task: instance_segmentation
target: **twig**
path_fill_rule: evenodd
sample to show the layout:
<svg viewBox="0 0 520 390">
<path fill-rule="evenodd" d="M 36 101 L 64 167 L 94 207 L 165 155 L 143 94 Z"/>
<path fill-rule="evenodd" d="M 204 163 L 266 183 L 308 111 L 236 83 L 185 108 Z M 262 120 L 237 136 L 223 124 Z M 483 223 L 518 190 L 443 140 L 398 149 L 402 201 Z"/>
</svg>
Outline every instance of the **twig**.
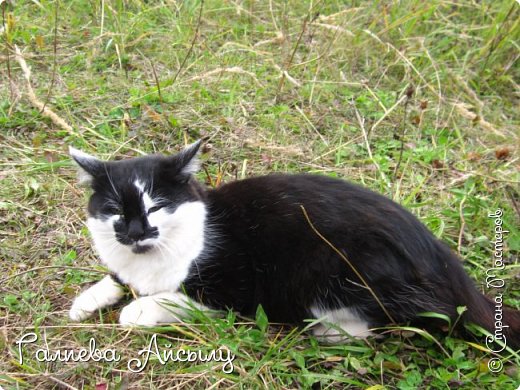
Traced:
<svg viewBox="0 0 520 390">
<path fill-rule="evenodd" d="M 17 61 L 22 69 L 24 77 L 26 81 L 27 97 L 30 103 L 35 107 L 41 111 L 41 115 L 48 117 L 54 124 L 70 132 L 73 132 L 73 128 L 54 112 L 43 104 L 36 96 L 32 87 L 30 77 L 31 77 L 31 73 L 30 69 L 25 61 L 22 56 L 19 49 L 15 44 L 15 57 Z"/>
<path fill-rule="evenodd" d="M 404 101 L 408 97 L 404 94 L 393 106 L 388 109 L 384 108 L 385 112 L 374 124 L 368 131 L 368 135 L 372 134 L 380 123 L 387 118 L 390 113 Z"/>
<path fill-rule="evenodd" d="M 402 156 L 404 151 L 404 137 L 406 128 L 407 112 L 409 102 L 414 92 L 413 86 L 410 86 L 407 90 L 405 94 L 406 98 L 404 106 L 404 110 L 401 130 L 400 139 L 401 143 L 400 148 L 399 157 L 393 173 L 393 180 L 394 182 L 402 160 Z"/>
<path fill-rule="evenodd" d="M 54 86 L 56 76 L 57 60 L 57 41 L 58 19 L 58 14 L 59 0 L 55 1 L 54 29 L 53 52 L 53 63 L 52 76 L 50 85 L 48 89 L 47 95 L 42 108 L 40 111 L 40 115 L 43 112 L 46 106 L 50 99 L 51 93 Z"/>
<path fill-rule="evenodd" d="M 435 71 L 435 76 L 437 83 L 437 87 L 438 91 L 437 96 L 438 103 L 437 104 L 435 113 L 436 117 L 435 124 L 435 130 L 437 130 L 440 125 L 439 123 L 439 119 L 441 107 L 442 101 L 443 103 L 443 98 L 441 82 L 439 74 L 439 70 L 435 62 L 431 56 L 429 51 L 424 44 L 424 39 L 420 39 L 420 43 L 431 63 Z"/>
<path fill-rule="evenodd" d="M 157 74 L 155 69 L 154 62 L 153 64 L 152 60 L 148 59 L 150 63 L 152 71 L 155 81 L 157 88 L 159 99 L 160 102 L 163 103 L 163 99 L 161 91 L 160 85 Z"/>
<path fill-rule="evenodd" d="M 491 132 L 504 138 L 506 137 L 502 132 L 495 128 L 491 123 L 487 121 L 480 115 L 474 113 L 468 109 L 468 105 L 462 102 L 454 102 L 453 105 L 460 115 L 465 118 L 471 120 L 475 124 L 479 125 L 486 130 Z"/>
<path fill-rule="evenodd" d="M 174 77 L 170 85 L 174 85 L 180 73 L 184 67 L 187 61 L 193 50 L 195 43 L 197 39 L 201 23 L 202 14 L 203 12 L 204 0 L 201 0 L 200 9 L 198 17 L 198 19 L 195 32 L 189 49 Z"/>
<path fill-rule="evenodd" d="M 276 69 L 282 74 L 282 78 L 284 75 L 288 81 L 292 84 L 297 87 L 301 87 L 302 85 L 301 83 L 290 75 L 287 70 L 282 69 L 280 66 L 274 63 L 273 65 L 275 69 Z"/>
<path fill-rule="evenodd" d="M 13 84 L 12 83 L 11 69 L 9 48 L 10 48 L 9 40 L 8 36 L 9 32 L 5 22 L 5 10 L 7 6 L 7 2 L 4 2 L 1 4 L 2 8 L 2 20 L 5 37 L 5 41 L 6 47 L 5 46 L 6 57 L 6 63 L 9 83 L 10 95 L 10 99 L 12 102 L 14 95 Z"/>
<path fill-rule="evenodd" d="M 367 34 L 381 44 L 385 46 L 395 52 L 395 54 L 403 60 L 414 72 L 421 80 L 431 92 L 436 93 L 435 88 L 430 85 L 430 84 L 413 64 L 412 61 L 407 58 L 403 53 L 393 45 L 391 43 L 382 41 L 377 35 L 368 29 L 364 29 L 363 32 Z"/>
<path fill-rule="evenodd" d="M 359 272 L 349 260 L 344 253 L 337 248 L 326 238 L 319 232 L 312 222 L 304 206 L 300 205 L 307 222 L 316 235 L 321 239 L 329 246 L 346 262 L 363 284 L 368 290 L 382 309 L 392 323 L 397 323 L 392 317 L 381 301 L 370 286 Z"/>
<path fill-rule="evenodd" d="M 276 20 L 274 16 L 272 0 L 269 0 L 269 8 L 272 20 L 274 27 L 277 32 L 277 35 L 280 34 L 283 36 L 283 35 L 280 31 L 277 25 Z"/>
<path fill-rule="evenodd" d="M 282 73 L 275 97 L 274 101 L 277 102 L 278 100 L 278 96 L 282 89 L 286 78 L 286 71 L 288 70 L 292 63 L 297 50 L 304 34 L 306 30 L 307 23 L 309 18 L 309 15 L 307 15 L 304 20 L 303 22 L 301 31 L 299 35 L 296 43 L 293 50 L 288 62 L 285 64 L 284 68 L 284 72 L 282 72 Z"/>
<path fill-rule="evenodd" d="M 325 15 L 320 15 L 317 20 L 324 21 L 328 21 L 342 15 L 349 13 L 356 13 L 365 9 L 364 7 L 350 7 L 348 8 L 333 14 Z"/>
<path fill-rule="evenodd" d="M 511 1 L 511 7 L 505 17 L 502 21 L 500 25 L 496 30 L 495 36 L 494 36 L 487 54 L 483 64 L 481 67 L 479 74 L 482 74 L 484 70 L 488 70 L 487 65 L 490 57 L 494 51 L 495 51 L 499 44 L 505 37 L 500 35 L 502 28 L 508 20 L 510 16 L 518 5 Z"/>
<path fill-rule="evenodd" d="M 234 66 L 235 67 L 223 68 L 217 68 L 199 75 L 192 77 L 182 82 L 189 82 L 204 79 L 212 76 L 219 75 L 223 73 L 231 73 L 244 74 L 250 76 L 259 87 L 263 87 L 263 86 L 256 77 L 254 73 L 246 71 L 240 67 Z"/>
<path fill-rule="evenodd" d="M 368 137 L 364 124 L 364 118 L 362 118 L 355 104 L 353 104 L 355 112 L 355 114 L 361 129 L 369 157 L 372 162 L 376 167 L 382 178 L 387 186 L 388 187 L 390 187 L 390 183 L 379 165 L 375 160 L 372 154 Z"/>
<path fill-rule="evenodd" d="M 358 142 L 362 136 L 357 136 L 345 142 L 338 144 L 333 148 L 322 154 L 312 159 L 311 162 L 315 162 L 319 160 L 323 160 L 323 158 L 331 154 L 335 153 L 339 150 L 344 149 L 347 145 Z"/>
<path fill-rule="evenodd" d="M 355 34 L 351 32 L 351 31 L 339 26 L 329 24 L 321 23 L 317 23 L 315 22 L 311 24 L 314 26 L 321 27 L 326 29 L 331 30 L 337 33 L 340 32 L 340 33 L 344 33 L 349 36 L 355 36 Z"/>
<path fill-rule="evenodd" d="M 101 38 L 103 34 L 104 30 L 105 9 L 105 1 L 103 0 L 101 0 L 101 14 L 100 31 L 99 38 Z"/>
<path fill-rule="evenodd" d="M 317 63 L 316 69 L 311 86 L 311 89 L 308 103 L 311 107 L 314 94 L 316 83 L 317 78 L 320 71 L 321 65 L 320 61 L 318 60 L 322 58 L 329 54 L 332 47 L 333 43 L 335 43 L 338 36 L 338 31 L 335 31 L 326 48 L 323 52 L 318 54 L 318 56 L 314 59 L 308 60 L 307 62 L 309 63 L 314 61 L 318 61 Z"/>
<path fill-rule="evenodd" d="M 79 389 L 66 383 L 59 379 L 47 373 L 44 373 L 43 375 L 48 378 L 52 381 L 70 390 L 79 390 Z"/>
<path fill-rule="evenodd" d="M 264 40 L 257 42 L 253 45 L 253 47 L 257 47 L 268 44 L 278 44 L 282 43 L 285 38 L 283 34 L 281 32 L 277 32 L 275 37 L 270 39 Z"/>
<path fill-rule="evenodd" d="M 110 272 L 96 269 L 83 267 L 61 266 L 43 266 L 39 267 L 36 267 L 23 271 L 7 277 L 0 280 L 0 285 L 4 285 L 8 280 L 18 277 L 27 273 L 41 270 L 46 269 L 69 269 L 80 270 L 105 274 L 110 274 Z"/>
<path fill-rule="evenodd" d="M 320 138 L 324 144 L 328 146 L 328 143 L 324 137 L 316 128 L 306 115 L 301 108 L 296 105 L 295 107 L 296 109 L 302 116 L 309 125 L 315 132 Z"/>
<path fill-rule="evenodd" d="M 237 8 L 237 12 L 239 15 L 242 11 L 243 12 L 247 14 L 249 18 L 249 21 L 251 24 L 253 19 L 261 23 L 266 22 L 261 18 L 254 14 L 253 8 L 254 4 L 254 2 L 250 2 L 250 8 L 249 10 L 245 8 L 240 4 L 235 1 L 231 0 L 230 2 L 234 5 L 233 6 Z M 253 27 L 250 31 L 254 31 Z"/>
<path fill-rule="evenodd" d="M 459 214 L 461 221 L 461 225 L 458 237 L 457 246 L 457 251 L 460 256 L 461 253 L 462 240 L 464 231 L 466 225 L 464 215 L 464 204 L 466 200 L 466 196 L 464 196 L 459 206 Z"/>
</svg>

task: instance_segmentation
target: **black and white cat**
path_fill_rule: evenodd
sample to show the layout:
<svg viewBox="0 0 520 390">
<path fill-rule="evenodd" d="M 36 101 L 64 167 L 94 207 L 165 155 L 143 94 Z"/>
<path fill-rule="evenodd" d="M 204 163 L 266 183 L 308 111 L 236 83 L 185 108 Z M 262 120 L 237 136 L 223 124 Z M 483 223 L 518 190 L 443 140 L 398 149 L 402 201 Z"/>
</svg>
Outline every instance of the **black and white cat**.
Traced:
<svg viewBox="0 0 520 390">
<path fill-rule="evenodd" d="M 106 277 L 79 295 L 70 309 L 70 319 L 80 322 L 100 309 L 116 303 L 123 297 L 119 282 L 129 285 L 141 296 L 122 309 L 120 324 L 152 325 L 183 320 L 185 307 L 221 309 L 231 308 L 245 315 L 253 315 L 260 303 L 271 321 L 300 324 L 305 319 L 322 319 L 313 332 L 334 342 L 345 340 L 344 332 L 357 337 L 371 335 L 370 328 L 391 323 L 420 322 L 419 312 L 440 312 L 456 320 L 458 306 L 467 306 L 463 320 L 477 323 L 490 331 L 494 329 L 494 304 L 476 289 L 455 255 L 439 241 L 410 213 L 394 202 L 371 191 L 341 180 L 309 174 L 289 175 L 276 174 L 232 182 L 215 189 L 206 189 L 192 177 L 199 167 L 197 142 L 176 155 L 167 157 L 155 155 L 125 160 L 104 162 L 71 147 L 70 153 L 80 168 L 80 178 L 94 189 L 88 207 L 88 226 L 101 260 L 116 275 Z M 520 346 L 520 311 L 505 308 L 503 320 L 508 345 Z M 173 302 L 175 307 L 163 305 L 165 301 Z"/>
</svg>

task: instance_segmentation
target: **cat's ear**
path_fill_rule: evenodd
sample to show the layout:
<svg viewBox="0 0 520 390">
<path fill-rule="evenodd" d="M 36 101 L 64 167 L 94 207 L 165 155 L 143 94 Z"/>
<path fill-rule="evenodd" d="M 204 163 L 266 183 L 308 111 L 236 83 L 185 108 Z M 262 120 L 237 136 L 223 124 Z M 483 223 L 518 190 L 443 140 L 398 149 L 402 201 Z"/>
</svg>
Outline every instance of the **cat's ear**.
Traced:
<svg viewBox="0 0 520 390">
<path fill-rule="evenodd" d="M 78 180 L 79 184 L 91 184 L 94 178 L 98 175 L 103 171 L 103 162 L 92 156 L 79 150 L 69 146 L 69 153 L 78 166 Z"/>
<path fill-rule="evenodd" d="M 183 150 L 175 156 L 179 169 L 179 173 L 186 178 L 195 173 L 200 169 L 200 161 L 199 157 L 202 140 L 199 140 L 189 145 Z"/>
<path fill-rule="evenodd" d="M 166 177 L 169 177 L 175 181 L 185 182 L 190 178 L 192 174 L 196 173 L 200 167 L 199 155 L 199 151 L 201 144 L 201 140 L 189 145 L 177 154 L 166 158 L 162 169 Z"/>
</svg>

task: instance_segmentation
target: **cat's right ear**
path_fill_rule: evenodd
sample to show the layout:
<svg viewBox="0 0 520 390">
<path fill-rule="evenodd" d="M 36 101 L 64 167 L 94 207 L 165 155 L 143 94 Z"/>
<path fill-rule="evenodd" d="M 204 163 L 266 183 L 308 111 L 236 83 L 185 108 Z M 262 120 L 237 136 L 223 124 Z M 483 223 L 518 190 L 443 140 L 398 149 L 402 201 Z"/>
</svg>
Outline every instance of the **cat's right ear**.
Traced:
<svg viewBox="0 0 520 390">
<path fill-rule="evenodd" d="M 78 180 L 79 184 L 83 184 L 88 185 L 92 183 L 93 179 L 103 171 L 103 162 L 92 156 L 79 150 L 69 146 L 69 153 L 78 166 Z"/>
</svg>

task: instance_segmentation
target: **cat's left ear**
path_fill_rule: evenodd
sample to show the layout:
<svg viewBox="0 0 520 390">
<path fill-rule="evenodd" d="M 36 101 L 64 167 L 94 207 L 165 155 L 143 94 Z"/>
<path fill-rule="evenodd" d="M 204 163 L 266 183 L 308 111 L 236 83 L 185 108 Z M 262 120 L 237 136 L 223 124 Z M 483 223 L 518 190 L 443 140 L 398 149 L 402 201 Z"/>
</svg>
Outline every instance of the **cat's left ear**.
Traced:
<svg viewBox="0 0 520 390">
<path fill-rule="evenodd" d="M 78 180 L 79 184 L 91 184 L 95 176 L 99 175 L 103 170 L 103 162 L 92 156 L 79 150 L 69 146 L 69 153 L 74 160 L 78 166 Z"/>
<path fill-rule="evenodd" d="M 173 161 L 176 167 L 177 175 L 184 179 L 188 179 L 190 176 L 198 171 L 200 167 L 200 161 L 199 157 L 202 140 L 199 140 L 189 145 L 175 156 L 173 156 Z"/>
<path fill-rule="evenodd" d="M 202 143 L 202 140 L 199 140 L 189 145 L 176 156 L 179 162 L 181 168 L 180 170 L 181 174 L 188 176 L 197 172 L 200 168 L 200 161 L 199 157 L 200 147 Z"/>
</svg>

